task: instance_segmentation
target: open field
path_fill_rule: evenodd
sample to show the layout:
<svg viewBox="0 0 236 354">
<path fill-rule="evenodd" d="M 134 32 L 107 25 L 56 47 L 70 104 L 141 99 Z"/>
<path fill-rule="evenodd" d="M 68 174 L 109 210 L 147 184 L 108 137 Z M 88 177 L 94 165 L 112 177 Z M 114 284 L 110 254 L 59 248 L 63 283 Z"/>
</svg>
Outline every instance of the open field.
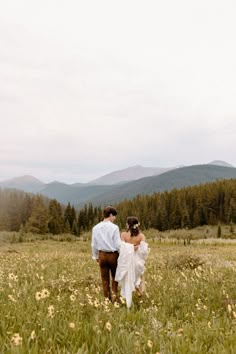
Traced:
<svg viewBox="0 0 236 354">
<path fill-rule="evenodd" d="M 113 305 L 103 300 L 98 266 L 91 258 L 89 241 L 61 242 L 45 240 L 28 243 L 2 243 L 0 249 L 0 353 L 118 353 L 122 354 L 139 353 L 220 353 L 236 353 L 236 245 L 223 243 L 210 245 L 193 243 L 185 247 L 181 244 L 149 241 L 151 250 L 146 266 L 146 293 L 141 300 L 134 293 L 132 309 L 128 311 L 122 302 Z"/>
</svg>

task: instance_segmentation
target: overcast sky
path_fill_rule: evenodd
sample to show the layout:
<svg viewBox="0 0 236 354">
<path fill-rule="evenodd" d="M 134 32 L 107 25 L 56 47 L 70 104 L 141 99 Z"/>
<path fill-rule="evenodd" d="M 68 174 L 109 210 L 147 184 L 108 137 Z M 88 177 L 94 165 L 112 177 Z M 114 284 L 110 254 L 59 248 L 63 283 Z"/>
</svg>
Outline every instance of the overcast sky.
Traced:
<svg viewBox="0 0 236 354">
<path fill-rule="evenodd" d="M 63 0 L 11 0 L 0 3 L 0 180 L 28 174 L 35 176 L 45 182 L 56 180 L 69 183 L 86 182 L 112 171 L 135 165 L 164 167 L 207 163 L 213 160 L 224 160 L 236 166 L 236 6 L 235 0 L 164 0 L 126 1 L 101 0 L 97 1 Z"/>
</svg>

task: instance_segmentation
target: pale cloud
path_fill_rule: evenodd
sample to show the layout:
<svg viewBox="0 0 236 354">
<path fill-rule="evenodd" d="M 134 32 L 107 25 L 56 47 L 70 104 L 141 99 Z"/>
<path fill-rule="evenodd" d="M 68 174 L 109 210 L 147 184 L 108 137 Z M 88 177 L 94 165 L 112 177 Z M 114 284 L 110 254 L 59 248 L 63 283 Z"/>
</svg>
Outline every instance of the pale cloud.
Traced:
<svg viewBox="0 0 236 354">
<path fill-rule="evenodd" d="M 236 26 L 235 22 L 236 6 L 233 1 L 208 0 L 195 2 L 170 0 L 161 2 L 155 1 L 85 1 L 15 1 L 0 4 L 0 147 L 1 179 L 28 173 L 47 181 L 59 179 L 70 182 L 87 181 L 114 170 L 137 164 L 148 166 L 170 166 L 184 164 L 206 163 L 215 159 L 221 159 L 236 165 L 235 153 L 236 145 L 236 68 Z"/>
</svg>

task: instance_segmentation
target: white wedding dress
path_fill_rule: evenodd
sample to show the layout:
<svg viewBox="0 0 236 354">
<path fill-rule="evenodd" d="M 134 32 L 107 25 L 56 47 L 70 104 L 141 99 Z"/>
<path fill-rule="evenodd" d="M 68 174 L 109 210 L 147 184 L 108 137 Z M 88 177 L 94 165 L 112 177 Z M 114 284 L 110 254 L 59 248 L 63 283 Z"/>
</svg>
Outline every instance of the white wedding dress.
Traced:
<svg viewBox="0 0 236 354">
<path fill-rule="evenodd" d="M 132 303 L 132 293 L 135 289 L 135 288 L 140 286 L 141 282 L 141 278 L 144 273 L 145 269 L 145 263 L 149 250 L 148 245 L 145 241 L 141 241 L 140 245 L 136 251 L 134 249 L 134 245 L 123 241 L 122 240 L 119 254 L 118 263 L 116 273 L 115 280 L 118 281 L 121 287 L 121 296 L 126 299 L 126 303 L 128 308 L 130 308 Z"/>
</svg>

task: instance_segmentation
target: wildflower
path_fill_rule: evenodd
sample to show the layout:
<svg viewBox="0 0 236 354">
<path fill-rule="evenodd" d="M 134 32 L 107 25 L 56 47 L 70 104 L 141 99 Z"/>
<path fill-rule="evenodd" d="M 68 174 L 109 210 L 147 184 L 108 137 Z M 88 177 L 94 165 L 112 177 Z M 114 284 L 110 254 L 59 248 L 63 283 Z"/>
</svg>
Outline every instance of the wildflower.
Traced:
<svg viewBox="0 0 236 354">
<path fill-rule="evenodd" d="M 97 308 L 98 308 L 100 304 L 98 300 L 99 299 L 95 299 L 94 303 L 94 307 Z"/>
<path fill-rule="evenodd" d="M 8 297 L 12 302 L 16 302 L 16 299 L 12 296 L 14 295 L 10 295 L 9 293 Z"/>
<path fill-rule="evenodd" d="M 121 297 L 120 298 L 120 302 L 123 304 L 125 304 L 125 300 Z"/>
<path fill-rule="evenodd" d="M 110 332 L 112 328 L 112 327 L 111 323 L 108 321 L 107 323 L 106 321 L 105 328 Z"/>
<path fill-rule="evenodd" d="M 114 306 L 115 308 L 119 308 L 119 304 L 116 302 L 114 302 Z"/>
<path fill-rule="evenodd" d="M 18 276 L 16 275 L 13 274 L 15 273 L 9 273 L 8 278 L 11 280 L 18 281 Z"/>
<path fill-rule="evenodd" d="M 75 324 L 72 322 L 70 323 L 69 324 L 69 328 L 74 329 L 75 328 Z"/>
<path fill-rule="evenodd" d="M 72 294 L 70 295 L 70 299 L 73 303 L 76 299 L 75 295 Z"/>
<path fill-rule="evenodd" d="M 106 305 L 104 307 L 104 311 L 108 313 L 109 311 L 110 313 L 110 308 Z"/>
<path fill-rule="evenodd" d="M 12 336 L 11 341 L 15 346 L 18 346 L 22 344 L 22 337 L 18 334 L 20 333 L 16 333 Z"/>
<path fill-rule="evenodd" d="M 236 312 L 234 310 L 232 313 L 234 318 L 236 318 Z"/>
<path fill-rule="evenodd" d="M 208 324 L 208 328 L 211 328 L 211 322 L 209 320 Z"/>
<path fill-rule="evenodd" d="M 92 296 L 90 294 L 86 294 L 86 296 L 88 300 L 92 300 Z"/>
<path fill-rule="evenodd" d="M 104 302 L 107 306 L 110 302 L 109 298 L 105 298 Z"/>
<path fill-rule="evenodd" d="M 187 276 L 184 274 L 185 273 L 181 271 L 180 273 L 185 279 L 186 280 L 187 280 Z"/>
<path fill-rule="evenodd" d="M 49 317 L 53 318 L 55 310 L 54 311 L 54 306 L 52 305 L 51 304 L 48 308 L 48 317 Z"/>
<path fill-rule="evenodd" d="M 228 304 L 227 308 L 229 313 L 233 312 L 232 311 L 232 308 L 230 304 Z"/>
<path fill-rule="evenodd" d="M 37 337 L 36 336 L 34 329 L 31 333 L 30 338 L 32 340 L 33 340 Z"/>
<path fill-rule="evenodd" d="M 49 297 L 50 293 L 47 289 L 43 289 L 41 293 L 41 297 L 44 298 L 45 298 Z"/>
<path fill-rule="evenodd" d="M 96 294 L 99 294 L 100 292 L 100 287 L 96 287 L 95 290 Z"/>
<path fill-rule="evenodd" d="M 35 298 L 37 299 L 35 300 L 40 300 L 42 297 L 41 292 L 36 292 Z"/>
<path fill-rule="evenodd" d="M 148 340 L 147 345 L 149 348 L 152 348 L 153 344 L 154 343 L 150 340 Z"/>
<path fill-rule="evenodd" d="M 136 331 L 135 334 L 135 335 L 140 336 L 140 332 Z"/>
</svg>

